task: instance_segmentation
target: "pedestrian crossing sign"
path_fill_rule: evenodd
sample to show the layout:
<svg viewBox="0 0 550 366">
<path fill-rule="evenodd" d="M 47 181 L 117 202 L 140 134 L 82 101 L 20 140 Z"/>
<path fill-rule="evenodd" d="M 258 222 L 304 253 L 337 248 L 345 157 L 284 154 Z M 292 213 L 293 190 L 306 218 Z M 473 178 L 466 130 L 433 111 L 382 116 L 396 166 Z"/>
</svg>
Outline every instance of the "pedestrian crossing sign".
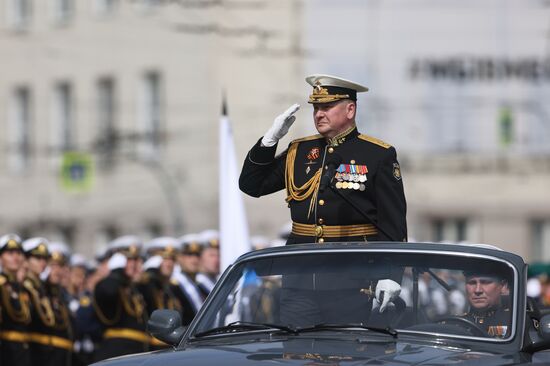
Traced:
<svg viewBox="0 0 550 366">
<path fill-rule="evenodd" d="M 79 152 L 65 152 L 62 159 L 61 174 L 61 185 L 66 191 L 75 192 L 85 192 L 90 190 L 93 180 L 93 162 L 90 154 Z"/>
</svg>

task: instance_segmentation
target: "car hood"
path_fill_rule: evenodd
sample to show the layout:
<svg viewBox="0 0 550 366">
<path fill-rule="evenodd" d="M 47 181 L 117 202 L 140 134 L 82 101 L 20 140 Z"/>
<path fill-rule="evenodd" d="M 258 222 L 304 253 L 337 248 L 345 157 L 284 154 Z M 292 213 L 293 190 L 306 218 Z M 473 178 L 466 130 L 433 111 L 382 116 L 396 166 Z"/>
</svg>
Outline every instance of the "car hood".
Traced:
<svg viewBox="0 0 550 366">
<path fill-rule="evenodd" d="M 323 365 L 338 366 L 351 365 L 355 366 L 364 365 L 450 365 L 505 365 L 520 362 L 517 355 L 476 351 L 469 349 L 430 344 L 389 340 L 385 338 L 365 338 L 357 337 L 344 340 L 340 338 L 312 338 L 299 336 L 280 339 L 258 340 L 245 339 L 223 340 L 196 343 L 176 351 L 165 351 L 128 356 L 110 360 L 97 365 L 121 366 L 132 365 L 151 366 L 155 365 L 168 366 L 176 366 L 251 365 Z"/>
</svg>

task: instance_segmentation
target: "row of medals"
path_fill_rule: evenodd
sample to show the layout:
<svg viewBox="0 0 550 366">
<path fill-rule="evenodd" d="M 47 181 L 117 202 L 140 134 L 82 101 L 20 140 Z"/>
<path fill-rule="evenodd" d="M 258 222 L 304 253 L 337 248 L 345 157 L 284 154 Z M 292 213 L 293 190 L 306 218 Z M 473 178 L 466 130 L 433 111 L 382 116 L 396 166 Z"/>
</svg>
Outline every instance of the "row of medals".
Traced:
<svg viewBox="0 0 550 366">
<path fill-rule="evenodd" d="M 336 185 L 335 183 L 336 188 L 341 189 L 351 189 L 363 191 L 366 189 L 364 182 L 368 181 L 367 180 L 367 176 L 363 174 L 343 173 L 337 172 L 335 176 L 337 180 Z"/>
</svg>

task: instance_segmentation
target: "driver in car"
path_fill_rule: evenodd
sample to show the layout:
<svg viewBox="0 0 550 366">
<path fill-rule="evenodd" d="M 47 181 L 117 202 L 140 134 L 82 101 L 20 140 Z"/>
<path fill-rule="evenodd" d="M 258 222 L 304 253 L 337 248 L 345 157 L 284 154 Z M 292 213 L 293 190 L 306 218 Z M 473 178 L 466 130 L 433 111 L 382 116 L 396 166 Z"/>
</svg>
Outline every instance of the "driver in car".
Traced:
<svg viewBox="0 0 550 366">
<path fill-rule="evenodd" d="M 489 336 L 499 338 L 505 338 L 510 320 L 510 310 L 507 305 L 505 299 L 508 293 L 508 283 L 500 274 L 495 271 L 480 271 L 475 271 L 465 272 L 465 285 L 466 295 L 469 306 L 469 311 L 462 317 L 469 320 L 477 325 L 486 332 Z"/>
</svg>

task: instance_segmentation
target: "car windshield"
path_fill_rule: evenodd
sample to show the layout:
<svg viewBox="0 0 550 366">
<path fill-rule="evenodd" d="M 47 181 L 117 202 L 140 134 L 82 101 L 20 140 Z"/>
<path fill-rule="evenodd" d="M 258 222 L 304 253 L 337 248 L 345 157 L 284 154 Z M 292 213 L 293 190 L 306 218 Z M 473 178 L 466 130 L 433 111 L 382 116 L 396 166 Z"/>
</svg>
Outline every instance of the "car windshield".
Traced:
<svg viewBox="0 0 550 366">
<path fill-rule="evenodd" d="M 511 264 L 500 259 L 464 253 L 444 252 L 334 250 L 266 255 L 240 263 L 228 275 L 191 331 L 190 336 L 197 338 L 213 335 L 254 331 L 290 332 L 294 333 L 340 329 L 357 331 L 390 330 L 388 334 L 433 333 L 455 337 L 476 337 L 495 341 L 504 340 L 513 336 L 517 276 Z M 392 300 L 382 311 L 379 300 L 386 296 Z"/>
</svg>

